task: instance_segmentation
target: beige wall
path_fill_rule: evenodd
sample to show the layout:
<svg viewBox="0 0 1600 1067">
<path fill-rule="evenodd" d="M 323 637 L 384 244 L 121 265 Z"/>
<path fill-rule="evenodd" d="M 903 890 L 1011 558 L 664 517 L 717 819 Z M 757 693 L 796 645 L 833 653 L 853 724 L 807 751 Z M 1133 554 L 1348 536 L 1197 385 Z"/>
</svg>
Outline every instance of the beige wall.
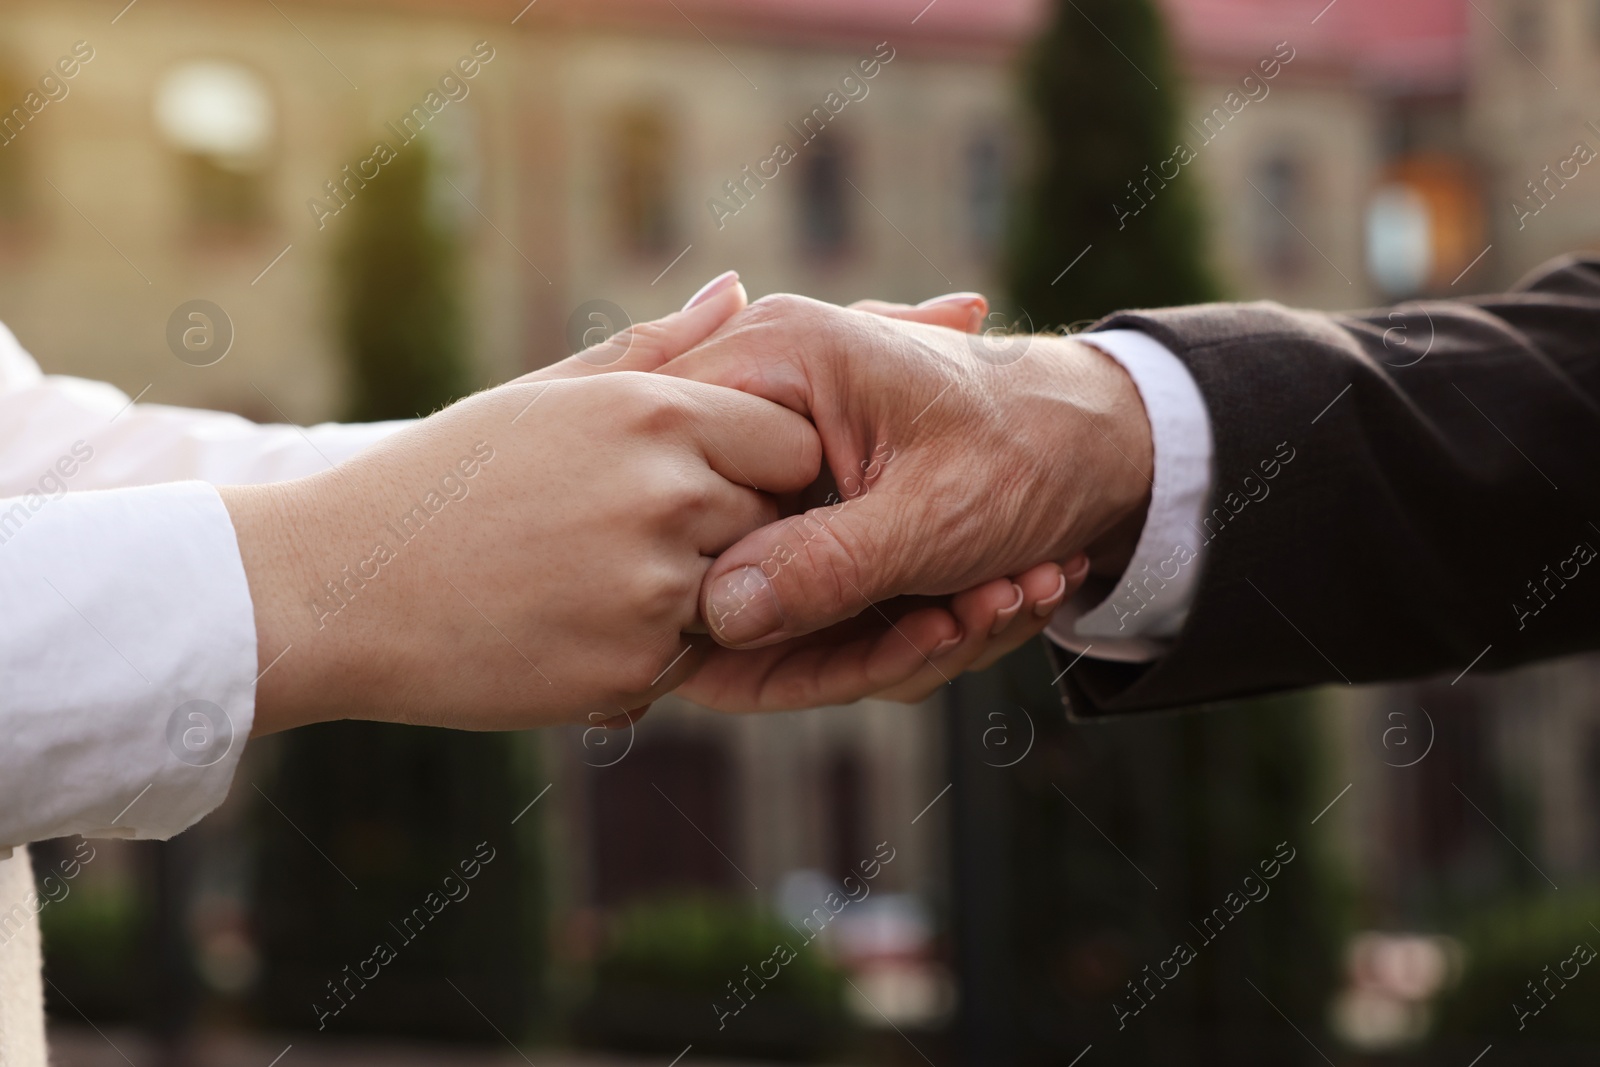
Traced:
<svg viewBox="0 0 1600 1067">
<path fill-rule="evenodd" d="M 1541 29 L 1533 43 L 1522 41 L 1522 55 L 1483 16 L 1472 21 L 1475 80 L 1467 105 L 1474 143 L 1485 163 L 1491 235 L 1496 242 L 1497 278 L 1507 283 L 1551 256 L 1581 248 L 1600 249 L 1600 161 L 1584 166 L 1567 188 L 1559 190 L 1549 206 L 1519 228 L 1514 199 L 1532 205 L 1525 183 L 1543 178 L 1542 168 L 1566 160 L 1579 139 L 1600 153 L 1600 135 L 1585 126 L 1589 121 L 1600 125 L 1600 21 L 1588 4 L 1553 2 L 1535 5 Z M 1513 4 L 1496 0 L 1482 8 L 1503 32 L 1514 33 Z"/>
<path fill-rule="evenodd" d="M 829 136 L 846 138 L 854 157 L 853 179 L 867 199 L 851 193 L 858 242 L 854 254 L 822 266 L 798 255 L 795 220 L 800 181 L 799 161 L 786 166 L 737 213 L 718 228 L 705 202 L 726 195 L 722 185 L 770 156 L 779 139 L 808 152 L 785 123 L 799 123 L 871 49 L 806 51 L 722 42 L 727 61 L 698 39 L 577 38 L 565 52 L 563 115 L 572 148 L 572 194 L 567 222 L 573 304 L 598 296 L 614 300 L 637 319 L 673 310 L 698 285 L 726 268 L 739 269 L 753 295 L 796 290 L 824 299 L 847 301 L 868 295 L 915 300 L 953 289 L 993 286 L 993 274 L 966 243 L 965 150 L 968 131 L 1010 115 L 1006 71 L 991 66 L 922 59 L 904 46 L 873 80 L 866 97 L 847 106 L 829 126 Z M 680 137 L 675 195 L 680 239 L 660 257 L 639 260 L 616 248 L 607 214 L 608 120 L 622 109 L 653 103 L 671 118 Z M 655 279 L 685 247 L 690 251 L 657 283 Z"/>
<path fill-rule="evenodd" d="M 297 421 L 333 417 L 339 410 L 339 364 L 331 323 L 330 258 L 348 218 L 332 217 L 320 233 L 304 202 L 407 108 L 474 42 L 486 38 L 498 50 L 464 103 L 448 105 L 426 136 L 460 153 L 456 178 L 488 219 L 459 203 L 469 240 L 471 320 L 481 382 L 499 380 L 563 354 L 566 317 L 584 300 L 608 298 L 637 319 L 672 311 L 706 278 L 729 266 L 743 270 L 754 293 L 794 289 L 837 300 L 870 295 L 917 298 L 994 281 L 967 242 L 964 155 L 968 133 L 1009 113 L 1006 73 L 991 62 L 919 58 L 905 47 L 833 125 L 856 150 L 856 184 L 927 256 L 927 261 L 864 200 L 854 205 L 860 241 L 853 256 L 822 267 L 796 257 L 794 213 L 798 176 L 792 165 L 719 233 L 704 202 L 744 165 L 765 158 L 787 122 L 808 112 L 873 45 L 831 51 L 721 42 L 729 59 L 762 88 L 759 93 L 700 37 L 555 30 L 444 16 L 361 13 L 316 5 L 256 5 L 138 4 L 111 25 L 117 6 L 71 0 L 28 4 L 7 15 L 2 63 L 16 81 L 31 82 L 80 39 L 97 52 L 61 102 L 49 105 L 6 152 L 25 153 L 35 217 L 27 237 L 0 247 L 0 315 L 51 370 L 104 378 L 151 401 L 229 406 L 273 419 L 256 386 Z M 268 176 L 273 221 L 245 240 L 197 242 L 186 228 L 175 154 L 162 142 L 151 113 L 155 86 L 171 65 L 198 57 L 242 62 L 263 77 L 278 109 L 278 142 Z M 618 108 L 653 102 L 673 119 L 678 140 L 676 191 L 682 245 L 666 256 L 641 258 L 618 246 L 610 213 L 608 124 Z M 163 339 L 167 316 L 194 297 L 215 301 L 234 319 L 237 341 L 222 363 L 200 371 L 174 360 Z M 294 247 L 257 283 L 251 281 L 290 244 Z M 692 243 L 689 253 L 656 282 L 675 254 Z"/>
<path fill-rule="evenodd" d="M 112 26 L 105 4 L 40 3 L 8 16 L 5 62 L 10 71 L 32 79 L 75 41 L 87 40 L 97 51 L 62 102 L 50 105 L 6 152 L 26 151 L 37 234 L 0 258 L 0 315 L 51 370 L 109 379 L 133 394 L 150 383 L 149 401 L 222 404 L 271 418 L 251 382 L 298 421 L 328 417 L 338 412 L 338 364 L 332 338 L 329 259 L 346 218 L 332 218 L 320 233 L 306 204 L 388 117 L 399 116 L 472 43 L 488 36 L 505 49 L 479 76 L 466 103 L 450 105 L 434 122 L 459 124 L 469 111 L 483 142 L 509 142 L 515 76 L 513 36 L 501 30 L 448 19 L 396 19 L 374 32 L 374 20 L 342 12 L 285 6 L 296 24 L 361 88 L 357 91 L 272 7 L 139 4 Z M 196 241 L 186 226 L 176 159 L 156 131 L 151 103 L 158 78 L 173 64 L 196 58 L 233 59 L 263 77 L 278 109 L 278 144 L 267 178 L 273 221 L 243 240 Z M 485 372 L 499 376 L 517 366 L 514 320 L 516 272 L 505 269 L 514 254 L 476 219 L 473 229 L 473 322 Z M 237 329 L 234 349 L 220 364 L 200 371 L 177 361 L 165 347 L 164 327 L 172 308 L 191 298 L 210 299 L 225 308 Z M 294 247 L 258 283 L 251 282 L 289 245 Z M 504 181 L 487 185 L 495 192 L 512 188 Z M 485 202 L 491 214 L 510 203 Z"/>
<path fill-rule="evenodd" d="M 791 289 L 838 301 L 873 295 L 912 300 L 955 288 L 994 289 L 995 268 L 972 243 L 965 154 L 975 133 L 1017 124 L 1009 66 L 996 58 L 955 58 L 895 40 L 896 58 L 832 124 L 854 153 L 852 176 L 865 195 L 852 202 L 857 240 L 852 254 L 822 265 L 797 254 L 798 166 L 789 165 L 719 230 L 705 205 L 744 164 L 759 162 L 874 44 L 790 47 L 775 39 L 705 41 L 696 34 L 574 28 L 398 10 L 377 13 L 316 4 L 246 4 L 138 3 L 112 24 L 120 3 L 37 0 L 7 12 L 0 66 L 15 82 L 31 83 L 79 39 L 92 43 L 97 56 L 6 152 L 24 157 L 35 215 L 25 230 L 0 235 L 0 314 L 52 370 L 105 378 L 150 400 L 221 405 L 275 418 L 254 385 L 299 421 L 331 417 L 341 408 L 328 267 L 345 218 L 319 232 L 304 202 L 478 39 L 498 49 L 465 103 L 449 105 L 427 136 L 459 152 L 457 179 L 490 221 L 460 203 L 470 252 L 469 300 L 479 382 L 489 383 L 564 354 L 567 317 L 587 299 L 611 299 L 635 319 L 663 314 L 720 269 L 739 268 L 754 294 Z M 1365 276 L 1362 215 L 1381 163 L 1382 101 L 1361 88 L 1291 65 L 1183 175 L 1202 184 L 1221 271 L 1235 293 L 1321 307 L 1361 306 L 1379 299 Z M 1482 17 L 1472 19 L 1474 72 L 1465 106 L 1469 146 L 1483 163 L 1494 251 L 1473 274 L 1474 288 L 1506 282 L 1550 255 L 1600 239 L 1600 168 L 1590 167 L 1520 232 L 1509 203 L 1543 165 L 1564 159 L 1600 113 L 1600 38 L 1584 5 L 1548 3 L 1538 64 L 1560 93 Z M 279 110 L 278 144 L 269 175 L 273 222 L 243 241 L 198 241 L 186 229 L 176 158 L 154 128 L 151 98 L 160 75 L 178 61 L 207 57 L 238 60 L 262 75 Z M 608 130 L 620 109 L 654 105 L 674 126 L 676 237 L 667 252 L 642 257 L 619 246 L 608 189 L 615 170 Z M 1281 151 L 1300 161 L 1307 185 L 1293 221 L 1310 240 L 1304 271 L 1287 277 L 1262 262 L 1250 235 L 1271 210 L 1248 184 L 1265 158 Z M 165 348 L 165 319 L 180 302 L 213 299 L 233 317 L 238 338 L 227 360 L 203 371 L 180 364 Z M 1194 72 L 1183 114 L 1196 119 L 1222 100 L 1247 65 L 1216 64 Z M 1504 30 L 1512 27 L 1510 5 L 1498 0 L 1484 8 Z M 289 244 L 294 248 L 254 286 L 258 273 Z"/>
</svg>

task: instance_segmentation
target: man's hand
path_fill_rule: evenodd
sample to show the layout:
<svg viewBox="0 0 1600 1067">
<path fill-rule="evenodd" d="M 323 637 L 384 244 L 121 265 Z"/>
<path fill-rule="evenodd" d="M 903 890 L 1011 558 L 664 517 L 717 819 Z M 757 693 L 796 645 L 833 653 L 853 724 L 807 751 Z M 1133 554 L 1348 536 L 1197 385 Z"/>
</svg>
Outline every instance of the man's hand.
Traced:
<svg viewBox="0 0 1600 1067">
<path fill-rule="evenodd" d="M 664 366 L 661 372 L 739 389 L 780 403 L 816 422 L 839 499 L 755 531 L 724 553 L 707 574 L 702 611 L 717 641 L 736 649 L 768 646 L 840 623 L 900 595 L 946 595 L 1087 550 L 1097 571 L 1117 573 L 1131 552 L 1148 502 L 1152 457 L 1150 430 L 1135 386 L 1114 360 L 1069 337 L 973 335 L 782 295 L 752 304 L 698 348 Z"/>
<path fill-rule="evenodd" d="M 475 729 L 514 729 L 626 712 L 671 689 L 693 671 L 701 655 L 681 634 L 697 627 L 699 590 L 709 561 L 751 530 L 778 517 L 768 492 L 795 492 L 814 480 L 821 462 L 818 435 L 802 417 L 766 400 L 697 382 L 627 372 L 509 384 L 463 400 L 325 474 L 277 485 L 224 489 L 255 604 L 261 664 L 256 733 L 332 718 L 373 718 Z"/>
<path fill-rule="evenodd" d="M 924 598 L 900 596 L 852 619 L 766 647 L 746 649 L 711 648 L 699 669 L 677 691 L 685 697 L 721 711 L 750 712 L 845 704 L 866 697 L 918 703 L 965 671 L 983 669 L 1035 637 L 1044 629 L 1055 609 L 1078 588 L 1089 570 L 1086 558 L 1080 556 L 1065 569 L 1053 563 L 1040 564 L 1013 578 L 1000 578 L 933 603 Z"/>
</svg>

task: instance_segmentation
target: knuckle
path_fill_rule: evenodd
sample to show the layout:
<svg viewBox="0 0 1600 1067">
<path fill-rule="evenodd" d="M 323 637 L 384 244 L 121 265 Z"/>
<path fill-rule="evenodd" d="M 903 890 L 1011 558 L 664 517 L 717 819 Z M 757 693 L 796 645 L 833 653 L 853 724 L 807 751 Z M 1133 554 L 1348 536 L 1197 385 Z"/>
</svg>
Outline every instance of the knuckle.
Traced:
<svg viewBox="0 0 1600 1067">
<path fill-rule="evenodd" d="M 779 318 L 791 316 L 809 308 L 810 301 L 794 294 L 784 293 L 764 295 L 750 305 L 749 312 L 755 317 L 765 319 Z"/>
<path fill-rule="evenodd" d="M 686 515 L 697 515 L 702 514 L 715 505 L 715 501 L 712 487 L 705 479 L 679 475 L 673 487 L 674 511 Z"/>
<path fill-rule="evenodd" d="M 683 425 L 686 414 L 682 397 L 676 391 L 663 387 L 663 380 L 647 374 L 620 373 L 612 377 L 619 379 L 617 389 L 620 394 L 615 400 L 626 427 L 635 433 L 655 435 L 676 431 Z"/>
<path fill-rule="evenodd" d="M 682 619 L 690 612 L 699 591 L 699 582 L 684 568 L 659 564 L 643 569 L 636 581 L 634 592 L 635 610 L 639 618 L 666 624 Z"/>
<path fill-rule="evenodd" d="M 830 306 L 803 296 L 785 293 L 780 293 L 761 297 L 747 309 L 748 320 L 753 324 L 770 328 L 779 327 L 789 330 L 799 330 L 808 331 L 822 328 L 832 321 Z"/>
<path fill-rule="evenodd" d="M 705 478 L 695 476 L 692 472 L 677 464 L 655 464 L 650 472 L 644 474 L 633 506 L 656 521 L 671 520 L 696 514 L 711 506 L 713 497 L 712 489 Z"/>
<path fill-rule="evenodd" d="M 614 683 L 619 701 L 625 703 L 628 698 L 646 693 L 661 670 L 663 664 L 656 662 L 659 658 L 652 649 L 648 654 L 638 653 L 627 658 L 618 671 Z"/>
</svg>

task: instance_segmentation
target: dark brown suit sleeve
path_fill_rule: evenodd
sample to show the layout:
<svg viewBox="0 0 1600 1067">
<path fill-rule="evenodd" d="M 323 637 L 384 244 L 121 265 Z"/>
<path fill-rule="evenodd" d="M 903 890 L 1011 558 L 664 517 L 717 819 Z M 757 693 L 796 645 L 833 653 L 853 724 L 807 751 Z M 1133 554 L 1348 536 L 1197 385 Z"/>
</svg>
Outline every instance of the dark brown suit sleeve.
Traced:
<svg viewBox="0 0 1600 1067">
<path fill-rule="evenodd" d="M 1119 313 L 1096 327 L 1140 329 L 1170 348 L 1190 370 L 1206 402 L 1214 439 L 1213 483 L 1206 519 L 1194 538 L 1208 547 L 1187 624 L 1167 654 L 1153 664 L 1133 666 L 1083 659 L 1061 680 L 1070 711 L 1080 717 L 1153 710 L 1325 683 L 1358 683 L 1495 669 L 1600 646 L 1600 276 L 1600 257 L 1567 257 L 1544 267 L 1506 294 L 1337 315 L 1290 310 L 1274 304 L 1221 305 Z"/>
</svg>

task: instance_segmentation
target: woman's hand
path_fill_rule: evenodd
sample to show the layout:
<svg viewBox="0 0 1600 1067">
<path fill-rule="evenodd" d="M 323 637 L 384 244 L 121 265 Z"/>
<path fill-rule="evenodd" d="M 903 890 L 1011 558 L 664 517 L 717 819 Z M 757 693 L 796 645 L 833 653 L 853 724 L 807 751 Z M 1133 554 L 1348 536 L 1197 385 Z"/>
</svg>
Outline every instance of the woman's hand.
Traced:
<svg viewBox="0 0 1600 1067">
<path fill-rule="evenodd" d="M 748 297 L 736 271 L 727 271 L 710 281 L 691 297 L 682 310 L 661 319 L 634 323 L 596 344 L 563 360 L 519 378 L 518 382 L 554 381 L 623 371 L 652 372 L 706 339 L 731 317 L 748 306 Z"/>
<path fill-rule="evenodd" d="M 260 663 L 256 734 L 335 717 L 381 719 L 474 729 L 517 729 L 624 712 L 674 688 L 697 667 L 708 639 L 680 636 L 696 628 L 699 587 L 712 558 L 751 530 L 777 517 L 768 492 L 795 492 L 815 479 L 821 463 L 818 437 L 806 419 L 741 392 L 659 376 L 625 372 L 513 383 L 478 394 L 412 426 L 344 465 L 297 482 L 222 490 L 235 523 L 256 609 Z"/>
</svg>

